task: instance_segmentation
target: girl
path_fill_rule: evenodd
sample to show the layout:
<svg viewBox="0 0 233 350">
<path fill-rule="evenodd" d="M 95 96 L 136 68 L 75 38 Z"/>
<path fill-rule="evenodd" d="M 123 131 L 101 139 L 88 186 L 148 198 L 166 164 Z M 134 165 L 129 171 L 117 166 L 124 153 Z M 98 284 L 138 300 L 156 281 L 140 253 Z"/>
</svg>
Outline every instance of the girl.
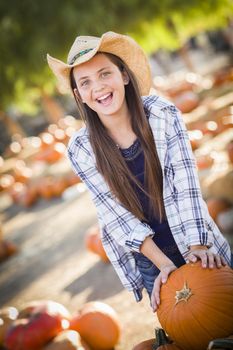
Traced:
<svg viewBox="0 0 233 350">
<path fill-rule="evenodd" d="M 101 229 L 102 243 L 111 262 L 123 284 L 128 290 L 133 291 L 137 301 L 142 300 L 142 289 L 145 287 L 151 299 L 152 310 L 156 311 L 160 301 L 160 284 L 165 283 L 170 273 L 185 263 L 201 260 L 203 268 L 218 268 L 231 262 L 231 254 L 229 245 L 211 218 L 201 194 L 195 163 L 185 126 L 179 111 L 172 103 L 158 96 L 147 96 L 151 86 L 151 76 L 148 60 L 142 49 L 132 38 L 112 32 L 106 32 L 101 38 L 86 36 L 77 37 L 70 50 L 67 64 L 48 55 L 48 63 L 61 85 L 72 93 L 76 101 L 80 115 L 85 122 L 86 126 L 74 134 L 69 143 L 67 153 L 75 172 L 88 187 L 97 210 L 98 219 Z"/>
</svg>

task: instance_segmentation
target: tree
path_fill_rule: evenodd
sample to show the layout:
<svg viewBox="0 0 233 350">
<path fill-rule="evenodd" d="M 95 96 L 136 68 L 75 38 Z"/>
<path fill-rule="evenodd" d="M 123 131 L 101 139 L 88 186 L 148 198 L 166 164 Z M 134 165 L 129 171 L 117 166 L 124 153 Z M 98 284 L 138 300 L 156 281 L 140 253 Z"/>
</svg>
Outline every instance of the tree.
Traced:
<svg viewBox="0 0 233 350">
<path fill-rule="evenodd" d="M 172 0 L 164 0 L 160 2 L 152 0 L 143 1 L 139 0 L 49 0 L 20 0 L 10 0 L 0 2 L 0 64 L 1 68 L 0 79 L 0 109 L 4 110 L 8 106 L 13 103 L 32 113 L 33 108 L 40 99 L 42 94 L 50 94 L 54 91 L 55 81 L 47 65 L 46 58 L 47 51 L 54 56 L 66 60 L 66 54 L 76 35 L 88 34 L 93 35 L 99 35 L 108 30 L 131 34 L 145 49 L 149 53 L 160 47 L 164 47 L 173 49 L 178 47 L 190 36 L 208 27 L 220 25 L 224 25 L 229 14 L 233 12 L 233 5 L 231 0 Z M 167 24 L 172 21 L 173 27 Z"/>
</svg>

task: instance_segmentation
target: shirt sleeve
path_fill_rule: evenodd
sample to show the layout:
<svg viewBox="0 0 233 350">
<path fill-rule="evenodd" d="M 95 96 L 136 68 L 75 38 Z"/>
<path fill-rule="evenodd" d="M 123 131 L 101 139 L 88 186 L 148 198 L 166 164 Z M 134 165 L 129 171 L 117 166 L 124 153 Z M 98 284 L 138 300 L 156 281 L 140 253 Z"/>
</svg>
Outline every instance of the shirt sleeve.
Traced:
<svg viewBox="0 0 233 350">
<path fill-rule="evenodd" d="M 166 119 L 171 125 L 167 144 L 169 155 L 173 170 L 173 177 L 176 201 L 183 226 L 183 230 L 185 234 L 185 243 L 187 247 L 194 245 L 205 245 L 211 247 L 213 244 L 214 239 L 213 234 L 208 228 L 206 217 L 209 217 L 207 206 L 202 196 L 195 159 L 192 150 L 188 135 L 187 130 L 180 112 L 176 107 L 172 105 L 165 109 Z"/>
<path fill-rule="evenodd" d="M 146 237 L 155 235 L 150 226 L 143 222 L 142 222 L 130 212 L 114 197 L 102 176 L 98 171 L 95 165 L 95 163 L 89 151 L 82 145 L 82 141 L 77 139 L 69 144 L 67 151 L 67 155 L 71 163 L 71 165 L 74 171 L 86 185 L 90 192 L 92 199 L 97 211 L 97 215 L 101 217 L 101 221 L 103 222 L 108 233 L 116 240 L 119 245 L 126 247 L 131 251 L 140 251 L 140 247 Z"/>
</svg>

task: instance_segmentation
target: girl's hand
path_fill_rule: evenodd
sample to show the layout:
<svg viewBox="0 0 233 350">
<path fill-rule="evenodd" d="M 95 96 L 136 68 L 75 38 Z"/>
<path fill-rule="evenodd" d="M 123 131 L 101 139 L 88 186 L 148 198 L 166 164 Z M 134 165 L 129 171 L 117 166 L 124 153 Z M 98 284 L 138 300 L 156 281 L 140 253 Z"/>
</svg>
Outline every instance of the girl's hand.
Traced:
<svg viewBox="0 0 233 350">
<path fill-rule="evenodd" d="M 223 266 L 227 265 L 227 263 L 225 259 L 221 256 L 210 251 L 207 247 L 203 246 L 199 246 L 201 247 L 196 247 L 194 248 L 190 247 L 190 252 L 187 257 L 190 263 L 191 262 L 196 262 L 197 260 L 201 260 L 202 266 L 204 268 L 213 268 L 216 266 L 217 268 L 221 268 Z"/>
<path fill-rule="evenodd" d="M 170 273 L 176 269 L 178 268 L 172 263 L 168 265 L 164 265 L 160 268 L 160 272 L 156 279 L 155 278 L 153 289 L 151 295 L 151 306 L 154 313 L 156 311 L 158 306 L 160 303 L 160 289 L 162 284 L 166 283 L 167 280 Z"/>
</svg>

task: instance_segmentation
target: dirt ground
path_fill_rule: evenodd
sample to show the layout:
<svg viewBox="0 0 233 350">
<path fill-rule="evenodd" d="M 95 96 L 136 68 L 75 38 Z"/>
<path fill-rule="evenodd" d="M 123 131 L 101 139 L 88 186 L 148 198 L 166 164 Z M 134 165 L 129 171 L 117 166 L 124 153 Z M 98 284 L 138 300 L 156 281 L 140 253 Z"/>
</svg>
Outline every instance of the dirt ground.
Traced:
<svg viewBox="0 0 233 350">
<path fill-rule="evenodd" d="M 122 335 L 120 341 L 114 350 L 129 350 L 140 341 L 153 337 L 155 327 L 159 325 L 156 315 L 152 313 L 146 293 L 142 302 L 136 304 L 133 294 L 123 289 L 121 284 L 111 265 L 103 263 L 93 254 L 86 251 L 84 244 L 84 236 L 86 229 L 96 222 L 96 213 L 88 192 L 84 192 L 77 198 L 70 200 L 55 199 L 51 201 L 40 200 L 32 209 L 22 209 L 16 206 L 10 206 L 5 209 L 3 218 L 5 222 L 4 226 L 5 238 L 10 239 L 18 245 L 19 253 L 0 264 L 0 306 L 10 306 L 21 307 L 24 302 L 39 299 L 50 299 L 62 303 L 73 313 L 85 302 L 96 300 L 102 301 L 112 306 L 118 314 L 122 325 Z"/>
</svg>

